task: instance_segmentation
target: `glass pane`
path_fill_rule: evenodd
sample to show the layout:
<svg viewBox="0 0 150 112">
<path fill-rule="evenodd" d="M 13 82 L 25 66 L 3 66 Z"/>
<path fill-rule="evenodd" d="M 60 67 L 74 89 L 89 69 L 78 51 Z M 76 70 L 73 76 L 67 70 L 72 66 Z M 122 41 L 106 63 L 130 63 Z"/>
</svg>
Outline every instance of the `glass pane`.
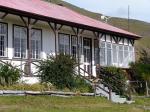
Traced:
<svg viewBox="0 0 150 112">
<path fill-rule="evenodd" d="M 112 64 L 112 53 L 111 44 L 109 43 L 107 43 L 107 66 L 111 66 Z"/>
<path fill-rule="evenodd" d="M 70 49 L 69 44 L 70 46 L 69 41 L 69 35 L 63 34 L 59 34 L 59 52 L 61 53 L 70 54 Z"/>
<path fill-rule="evenodd" d="M 100 51 L 100 65 L 105 65 L 106 60 L 105 57 L 105 48 L 101 48 Z"/>
<path fill-rule="evenodd" d="M 40 58 L 41 46 L 41 30 L 36 29 L 32 29 L 31 33 L 32 31 L 31 36 L 31 56 L 33 59 L 37 59 Z"/>
<path fill-rule="evenodd" d="M 6 56 L 7 40 L 7 25 L 3 23 L 0 23 L 0 56 Z"/>
<path fill-rule="evenodd" d="M 115 44 L 114 43 L 112 47 L 113 51 L 113 63 L 117 63 L 117 45 Z"/>
<path fill-rule="evenodd" d="M 124 46 L 124 60 L 127 64 L 129 62 L 128 57 L 128 51 L 129 53 L 128 48 L 128 46 Z"/>
<path fill-rule="evenodd" d="M 72 56 L 75 58 L 77 58 L 77 37 L 76 36 L 72 36 L 71 42 L 72 40 L 71 44 L 72 42 L 71 50 Z"/>
<path fill-rule="evenodd" d="M 119 46 L 119 50 L 118 55 L 119 64 L 123 64 L 123 46 Z"/>
<path fill-rule="evenodd" d="M 16 57 L 25 58 L 26 56 L 27 41 L 27 29 L 23 27 L 15 26 L 14 29 L 14 56 Z"/>
<path fill-rule="evenodd" d="M 105 50 L 106 52 L 105 45 L 106 43 L 105 42 L 101 42 L 100 45 L 100 65 L 105 66 L 106 64 L 106 53 Z"/>
</svg>

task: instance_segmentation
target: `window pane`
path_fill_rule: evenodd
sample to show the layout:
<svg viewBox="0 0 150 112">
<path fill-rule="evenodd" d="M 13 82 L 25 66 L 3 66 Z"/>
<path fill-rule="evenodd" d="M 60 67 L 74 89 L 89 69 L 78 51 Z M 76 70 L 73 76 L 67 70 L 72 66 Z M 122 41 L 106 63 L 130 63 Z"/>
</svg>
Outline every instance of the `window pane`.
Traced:
<svg viewBox="0 0 150 112">
<path fill-rule="evenodd" d="M 101 42 L 100 45 L 100 65 L 105 66 L 106 64 L 106 58 L 104 57 L 106 57 L 105 53 L 106 55 L 105 49 L 106 51 L 105 46 L 105 42 Z"/>
<path fill-rule="evenodd" d="M 113 63 L 117 63 L 118 62 L 117 59 L 117 45 L 115 44 L 112 45 L 113 53 Z"/>
<path fill-rule="evenodd" d="M 124 46 L 124 61 L 128 62 L 128 46 Z"/>
<path fill-rule="evenodd" d="M 0 23 L 0 56 L 4 56 L 8 55 L 6 54 L 7 44 L 7 25 L 3 23 Z"/>
<path fill-rule="evenodd" d="M 31 40 L 31 56 L 33 59 L 37 59 L 40 58 L 41 48 L 41 30 L 36 29 L 32 29 Z"/>
<path fill-rule="evenodd" d="M 63 34 L 59 34 L 59 52 L 61 53 L 70 54 L 70 49 L 69 44 L 70 46 L 69 41 L 69 35 Z"/>
<path fill-rule="evenodd" d="M 24 58 L 26 57 L 26 53 L 27 43 L 27 29 L 23 27 L 15 26 L 14 27 L 14 55 L 15 57 Z"/>
<path fill-rule="evenodd" d="M 130 46 L 129 49 L 129 62 L 134 62 L 135 60 L 134 47 Z"/>
<path fill-rule="evenodd" d="M 72 36 L 72 41 L 71 39 L 72 43 L 71 41 L 72 45 L 71 48 L 72 56 L 75 58 L 77 58 L 77 37 L 76 36 Z"/>
<path fill-rule="evenodd" d="M 111 66 L 112 64 L 112 53 L 111 44 L 109 43 L 107 43 L 107 66 Z"/>
<path fill-rule="evenodd" d="M 123 64 L 123 46 L 119 46 L 119 50 L 118 55 L 119 64 Z"/>
</svg>

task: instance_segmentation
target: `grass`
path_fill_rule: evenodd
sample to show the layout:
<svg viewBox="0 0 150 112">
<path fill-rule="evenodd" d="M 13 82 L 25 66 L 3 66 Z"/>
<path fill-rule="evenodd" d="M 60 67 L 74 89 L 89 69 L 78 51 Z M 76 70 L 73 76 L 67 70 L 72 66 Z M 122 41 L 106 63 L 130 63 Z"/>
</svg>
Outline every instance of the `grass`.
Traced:
<svg viewBox="0 0 150 112">
<path fill-rule="evenodd" d="M 98 97 L 72 97 L 64 98 L 60 97 L 44 96 L 3 96 L 4 97 L 0 97 L 0 112 L 135 112 L 133 111 L 140 112 L 150 112 L 150 111 L 142 109 L 140 106 L 145 105 L 150 106 L 150 99 L 139 99 L 136 101 L 137 103 L 131 105 L 125 104 L 114 104 L 108 101 L 104 98 Z"/>
</svg>

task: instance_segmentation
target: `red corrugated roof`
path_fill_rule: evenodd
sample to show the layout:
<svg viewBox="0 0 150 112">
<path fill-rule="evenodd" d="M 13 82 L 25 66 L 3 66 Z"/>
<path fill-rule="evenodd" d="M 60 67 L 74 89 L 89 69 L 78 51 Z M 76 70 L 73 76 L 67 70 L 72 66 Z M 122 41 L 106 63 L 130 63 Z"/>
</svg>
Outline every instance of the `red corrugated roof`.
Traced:
<svg viewBox="0 0 150 112">
<path fill-rule="evenodd" d="M 112 26 L 107 24 L 91 18 L 87 17 L 69 9 L 68 8 L 57 5 L 50 3 L 39 0 L 0 0 L 0 6 L 9 8 L 26 12 L 34 14 L 41 16 L 49 17 L 50 18 L 54 18 L 54 19 L 66 21 L 78 24 L 87 25 L 85 26 L 97 28 L 101 30 L 105 30 L 110 31 L 115 33 L 119 33 L 135 37 L 137 37 L 135 38 L 141 37 L 137 35 L 129 32 Z"/>
</svg>

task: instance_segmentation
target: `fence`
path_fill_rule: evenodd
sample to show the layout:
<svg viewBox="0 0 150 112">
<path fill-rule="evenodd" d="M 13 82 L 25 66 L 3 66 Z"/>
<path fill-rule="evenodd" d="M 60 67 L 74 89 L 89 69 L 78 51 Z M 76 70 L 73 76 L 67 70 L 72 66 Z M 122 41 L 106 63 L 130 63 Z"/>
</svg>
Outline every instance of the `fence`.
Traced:
<svg viewBox="0 0 150 112">
<path fill-rule="evenodd" d="M 149 96 L 150 98 L 150 83 L 149 83 L 146 81 L 128 81 L 128 83 L 129 87 L 128 85 L 129 93 L 131 96 L 131 93 L 140 93 L 144 92 L 148 98 Z"/>
</svg>

